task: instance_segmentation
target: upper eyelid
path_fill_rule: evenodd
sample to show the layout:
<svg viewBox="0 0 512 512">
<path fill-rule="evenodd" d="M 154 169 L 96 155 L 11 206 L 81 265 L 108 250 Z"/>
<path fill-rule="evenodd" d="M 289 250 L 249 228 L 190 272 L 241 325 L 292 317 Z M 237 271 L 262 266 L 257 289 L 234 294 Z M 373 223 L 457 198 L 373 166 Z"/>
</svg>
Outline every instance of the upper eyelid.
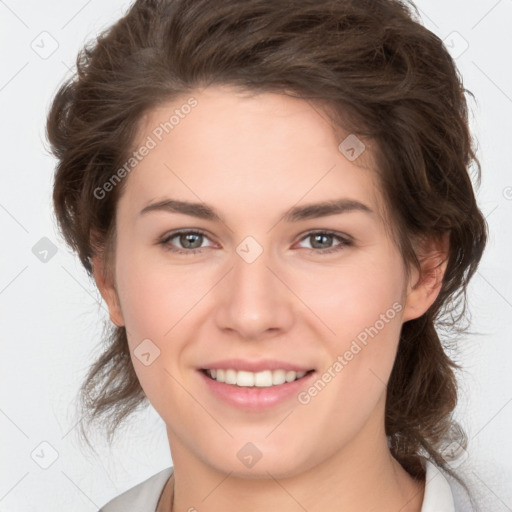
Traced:
<svg viewBox="0 0 512 512">
<path fill-rule="evenodd" d="M 180 235 L 185 234 L 200 234 L 206 237 L 212 241 L 210 236 L 207 232 L 200 229 L 180 229 L 175 231 L 171 231 L 163 235 L 160 240 L 163 241 L 168 241 Z"/>
</svg>

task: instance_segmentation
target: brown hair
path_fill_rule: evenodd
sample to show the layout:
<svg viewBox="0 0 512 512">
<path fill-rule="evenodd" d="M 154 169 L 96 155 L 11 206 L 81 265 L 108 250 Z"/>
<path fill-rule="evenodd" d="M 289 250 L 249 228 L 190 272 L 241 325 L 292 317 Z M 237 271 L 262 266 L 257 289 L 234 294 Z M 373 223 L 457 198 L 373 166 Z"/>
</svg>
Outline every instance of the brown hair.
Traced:
<svg viewBox="0 0 512 512">
<path fill-rule="evenodd" d="M 418 478 L 425 475 L 419 459 L 424 453 L 461 483 L 442 456 L 443 448 L 455 439 L 464 449 L 468 442 L 464 432 L 451 416 L 458 400 L 454 369 L 460 368 L 445 352 L 451 334 L 464 332 L 461 323 L 466 312 L 466 288 L 480 261 L 487 239 L 487 225 L 477 205 L 470 176 L 471 167 L 480 181 L 480 167 L 469 132 L 465 92 L 457 68 L 440 39 L 421 25 L 415 6 L 396 0 L 149 0 L 135 2 L 125 16 L 83 49 L 77 60 L 77 73 L 59 89 L 48 116 L 47 129 L 52 149 L 58 159 L 53 196 L 58 225 L 67 243 L 75 250 L 88 273 L 92 276 L 91 255 L 103 251 L 111 273 L 116 207 L 126 179 L 99 200 L 96 193 L 125 161 L 135 141 L 138 124 L 143 114 L 158 104 L 212 84 L 234 85 L 248 91 L 284 93 L 327 105 L 344 123 L 343 128 L 374 142 L 383 192 L 391 211 L 397 243 L 405 261 L 419 264 L 411 242 L 415 237 L 449 235 L 449 256 L 441 290 L 434 304 L 419 318 L 403 323 L 397 355 L 387 389 L 385 426 L 392 454 L 410 474 Z M 125 328 L 109 325 L 104 353 L 92 366 L 79 394 L 87 423 L 104 417 L 110 440 L 121 421 L 146 401 L 131 362 Z M 447 335 L 442 345 L 437 331 L 442 327 Z"/>
</svg>

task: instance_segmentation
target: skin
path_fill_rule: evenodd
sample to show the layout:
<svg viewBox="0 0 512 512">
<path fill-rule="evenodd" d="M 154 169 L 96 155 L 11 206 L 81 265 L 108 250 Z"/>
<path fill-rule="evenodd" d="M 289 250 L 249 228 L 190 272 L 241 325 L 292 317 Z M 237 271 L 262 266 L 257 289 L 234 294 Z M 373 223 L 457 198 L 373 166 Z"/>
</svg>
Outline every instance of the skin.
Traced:
<svg viewBox="0 0 512 512">
<path fill-rule="evenodd" d="M 421 316 L 432 304 L 440 290 L 446 248 L 427 240 L 418 249 L 424 266 L 421 274 L 413 268 L 407 280 L 404 263 L 387 227 L 386 207 L 379 189 L 370 146 L 352 163 L 337 148 L 346 135 L 334 130 L 324 114 L 307 101 L 276 94 L 247 95 L 222 85 L 200 90 L 149 112 L 140 122 L 139 143 L 192 95 L 199 103 L 126 177 L 125 189 L 117 207 L 116 228 L 115 281 L 105 278 L 105 263 L 99 255 L 93 259 L 95 279 L 115 324 L 126 326 L 135 370 L 148 399 L 165 422 L 175 471 L 162 496 L 158 510 L 170 510 L 174 488 L 174 511 L 274 510 L 420 512 L 425 483 L 414 480 L 389 453 L 384 427 L 386 385 L 394 363 L 402 322 Z M 196 368 L 219 358 L 276 358 L 325 372 L 363 329 L 374 324 L 396 302 L 403 308 L 306 406 L 293 399 L 264 412 L 245 411 L 222 402 L 208 391 Z M 289 207 L 344 197 L 365 203 L 374 213 L 355 211 L 292 223 L 276 221 Z M 200 219 L 180 213 L 161 211 L 138 215 L 147 204 L 166 198 L 208 203 L 217 210 L 225 222 Z M 169 252 L 157 241 L 176 229 L 201 229 L 208 234 L 197 242 L 203 252 L 191 255 Z M 307 232 L 328 229 L 353 238 L 353 244 L 321 256 L 321 249 L 340 245 L 338 238 L 318 244 Z M 249 235 L 263 248 L 263 253 L 251 264 L 240 257 L 235 248 Z M 147 337 L 160 349 L 160 356 L 147 367 L 132 352 Z M 247 442 L 253 443 L 263 456 L 251 469 L 243 466 L 236 454 Z M 184 251 L 186 241 L 175 236 L 168 244 Z"/>
</svg>

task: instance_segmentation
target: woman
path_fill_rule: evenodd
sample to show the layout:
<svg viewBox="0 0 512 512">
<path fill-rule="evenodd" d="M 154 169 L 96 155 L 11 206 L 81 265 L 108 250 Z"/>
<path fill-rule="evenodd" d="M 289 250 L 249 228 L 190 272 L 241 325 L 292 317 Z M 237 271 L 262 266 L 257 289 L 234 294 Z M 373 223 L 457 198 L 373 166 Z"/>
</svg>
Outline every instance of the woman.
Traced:
<svg viewBox="0 0 512 512">
<path fill-rule="evenodd" d="M 451 416 L 457 402 L 456 365 L 446 354 L 435 327 L 457 329 L 464 312 L 466 287 L 482 256 L 487 236 L 486 223 L 476 203 L 469 171 L 476 160 L 468 127 L 465 93 L 453 62 L 440 40 L 416 21 L 410 8 L 398 1 L 315 0 L 301 1 L 156 0 L 135 2 L 127 14 L 80 54 L 77 74 L 59 90 L 48 117 L 48 136 L 58 160 L 53 201 L 61 231 L 101 290 L 113 325 L 104 353 L 92 367 L 80 395 L 91 422 L 103 417 L 111 434 L 139 404 L 150 402 L 165 422 L 173 465 L 106 504 L 101 510 L 189 511 L 270 510 L 369 510 L 415 512 L 469 510 L 471 494 L 453 468 L 449 453 L 466 448 L 466 436 Z"/>
</svg>

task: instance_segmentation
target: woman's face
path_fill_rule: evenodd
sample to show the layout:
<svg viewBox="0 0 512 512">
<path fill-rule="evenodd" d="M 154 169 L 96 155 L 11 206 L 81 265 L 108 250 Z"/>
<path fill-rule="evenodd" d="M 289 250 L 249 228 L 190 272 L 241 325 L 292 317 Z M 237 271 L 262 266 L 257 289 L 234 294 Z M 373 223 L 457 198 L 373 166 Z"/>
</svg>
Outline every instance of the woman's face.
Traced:
<svg viewBox="0 0 512 512">
<path fill-rule="evenodd" d="M 115 273 L 119 305 L 109 302 L 112 319 L 126 327 L 134 367 L 147 398 L 166 423 L 173 460 L 188 458 L 222 471 L 241 475 L 290 476 L 355 448 L 368 454 L 385 444 L 383 425 L 386 386 L 394 361 L 402 322 L 414 316 L 401 256 L 390 239 L 381 213 L 384 207 L 367 145 L 365 151 L 359 140 L 336 137 L 326 117 L 306 101 L 269 93 L 248 97 L 225 87 L 211 87 L 153 110 L 142 121 L 135 166 L 126 177 L 126 189 L 118 204 Z M 214 370 L 216 378 L 226 378 L 229 383 L 216 381 L 204 370 Z M 194 232 L 180 237 L 179 230 Z"/>
</svg>

